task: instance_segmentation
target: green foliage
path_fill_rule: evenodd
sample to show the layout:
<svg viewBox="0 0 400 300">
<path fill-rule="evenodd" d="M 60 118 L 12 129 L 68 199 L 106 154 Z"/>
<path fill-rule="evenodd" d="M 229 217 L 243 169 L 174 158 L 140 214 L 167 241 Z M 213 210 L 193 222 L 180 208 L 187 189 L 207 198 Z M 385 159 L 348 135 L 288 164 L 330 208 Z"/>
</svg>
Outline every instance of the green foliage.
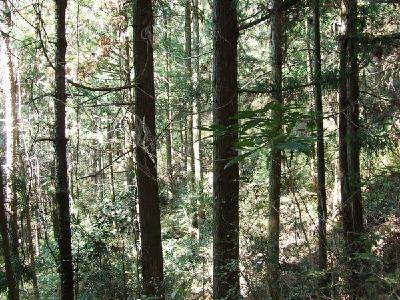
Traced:
<svg viewBox="0 0 400 300">
<path fill-rule="evenodd" d="M 260 149 L 264 148 L 269 149 L 273 147 L 291 152 L 295 151 L 309 155 L 311 147 L 314 141 L 313 131 L 312 133 L 313 122 L 309 115 L 300 112 L 299 107 L 287 105 L 282 106 L 275 102 L 271 101 L 260 109 L 243 111 L 239 112 L 237 117 L 241 126 L 237 128 L 214 128 L 217 132 L 216 134 L 223 135 L 229 130 L 238 130 L 240 138 L 235 147 L 242 152 L 225 166 L 228 167 L 241 161 Z M 276 129 L 278 125 L 276 120 L 271 117 L 272 113 L 280 111 L 283 115 L 282 125 L 284 129 L 281 135 Z"/>
</svg>

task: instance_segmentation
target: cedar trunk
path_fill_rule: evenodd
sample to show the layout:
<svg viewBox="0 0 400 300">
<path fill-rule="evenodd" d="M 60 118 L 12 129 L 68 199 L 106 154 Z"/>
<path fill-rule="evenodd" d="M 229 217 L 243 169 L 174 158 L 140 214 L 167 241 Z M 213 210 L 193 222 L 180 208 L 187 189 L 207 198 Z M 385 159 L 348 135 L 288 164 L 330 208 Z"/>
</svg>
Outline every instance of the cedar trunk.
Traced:
<svg viewBox="0 0 400 300">
<path fill-rule="evenodd" d="M 214 31 L 214 125 L 225 128 L 224 133 L 215 132 L 214 141 L 214 171 L 213 175 L 214 211 L 213 286 L 213 299 L 240 299 L 239 281 L 239 165 L 235 163 L 227 167 L 228 162 L 238 155 L 234 145 L 238 139 L 237 127 L 238 123 L 236 116 L 238 111 L 237 85 L 237 50 L 238 34 L 236 1 L 230 0 L 214 0 L 214 16 L 215 20 Z"/>
<path fill-rule="evenodd" d="M 155 100 L 154 77 L 153 54 L 153 13 L 151 0 L 137 0 L 135 8 L 135 65 L 136 83 L 135 90 L 136 96 L 135 117 L 136 139 L 136 162 L 137 166 L 136 171 L 139 205 L 139 212 L 141 233 L 143 289 L 146 296 L 156 299 L 164 299 L 163 284 L 163 262 L 161 237 L 160 213 L 157 174 L 157 170 L 155 124 Z"/>
<path fill-rule="evenodd" d="M 321 84 L 321 62 L 320 29 L 320 0 L 314 0 L 313 4 L 314 44 L 314 50 L 313 67 L 314 77 L 313 79 L 315 83 L 314 88 L 314 101 L 315 119 L 317 134 L 317 187 L 318 203 L 317 207 L 318 211 L 318 235 L 319 239 L 318 242 L 319 256 L 318 263 L 320 272 L 326 272 L 327 266 L 327 242 L 326 233 L 327 211 L 327 201 L 325 181 L 325 159 L 324 138 L 323 115 L 322 95 Z M 323 274 L 320 284 L 321 291 L 323 295 L 328 296 L 327 283 L 328 285 L 329 277 L 325 274 Z"/>
<path fill-rule="evenodd" d="M 361 265 L 355 258 L 356 253 L 363 251 L 360 236 L 363 231 L 363 217 L 361 193 L 360 166 L 360 150 L 359 127 L 359 86 L 358 50 L 357 23 L 358 25 L 357 12 L 357 0 L 343 0 L 343 35 L 342 39 L 345 46 L 341 51 L 346 55 L 340 58 L 344 60 L 343 81 L 343 88 L 345 92 L 347 109 L 346 114 L 346 137 L 347 141 L 346 146 L 347 155 L 346 159 L 347 167 L 347 173 L 344 174 L 346 178 L 348 191 L 347 199 L 341 201 L 347 203 L 346 208 L 349 220 L 346 220 L 348 229 L 345 233 L 347 236 L 346 253 L 350 261 L 349 268 L 350 274 L 348 279 L 351 299 L 358 299 L 363 297 L 364 291 L 360 277 Z"/>
<path fill-rule="evenodd" d="M 281 182 L 281 170 L 282 152 L 274 145 L 272 145 L 271 154 L 270 172 L 269 177 L 269 232 L 268 255 L 269 259 L 268 282 L 270 294 L 273 300 L 281 299 L 280 282 L 279 249 L 280 221 L 280 204 Z M 271 49 L 272 53 L 271 60 L 271 70 L 273 91 L 272 96 L 274 101 L 278 104 L 276 109 L 272 111 L 272 117 L 275 127 L 274 131 L 279 135 L 282 131 L 282 107 L 283 103 L 282 90 L 282 74 L 283 52 L 283 20 L 282 1 L 278 0 L 273 0 L 273 13 L 271 17 Z"/>
<path fill-rule="evenodd" d="M 68 176 L 67 155 L 66 120 L 66 102 L 67 98 L 66 91 L 65 60 L 67 43 L 66 38 L 66 15 L 67 0 L 55 0 L 56 8 L 55 12 L 56 16 L 56 32 L 55 75 L 55 99 L 54 103 L 55 111 L 55 136 L 54 140 L 56 156 L 56 199 L 58 207 L 59 225 L 59 235 L 58 242 L 59 246 L 60 262 L 59 270 L 61 282 L 61 299 L 69 300 L 74 298 L 74 281 L 71 240 L 70 211 L 69 195 Z"/>
<path fill-rule="evenodd" d="M 6 208 L 11 210 L 10 222 L 11 236 L 10 246 L 13 259 L 18 266 L 15 271 L 17 278 L 17 284 L 18 284 L 20 264 L 19 253 L 18 217 L 17 198 L 14 186 L 14 182 L 16 177 L 17 165 L 17 145 L 18 135 L 17 112 L 17 94 L 16 77 L 14 73 L 13 53 L 10 40 L 10 32 L 12 25 L 11 12 L 7 1 L 2 0 L 0 3 L 0 23 L 1 27 L 0 38 L 0 50 L 2 59 L 1 64 L 1 85 L 4 104 L 5 138 L 5 165 L 6 181 L 5 198 Z"/>
<path fill-rule="evenodd" d="M 193 54 L 194 58 L 193 69 L 193 77 L 195 100 L 194 104 L 193 117 L 193 137 L 194 159 L 194 170 L 196 185 L 201 191 L 202 187 L 203 175 L 202 171 L 201 148 L 201 106 L 200 83 L 200 42 L 199 9 L 199 5 L 198 0 L 193 0 Z"/>
<path fill-rule="evenodd" d="M 0 228 L 2 240 L 2 251 L 4 259 L 6 277 L 8 289 L 8 298 L 11 300 L 19 300 L 19 292 L 18 288 L 15 274 L 13 270 L 11 253 L 9 241 L 7 221 L 5 206 L 4 184 L 3 181 L 3 170 L 0 164 Z"/>
</svg>

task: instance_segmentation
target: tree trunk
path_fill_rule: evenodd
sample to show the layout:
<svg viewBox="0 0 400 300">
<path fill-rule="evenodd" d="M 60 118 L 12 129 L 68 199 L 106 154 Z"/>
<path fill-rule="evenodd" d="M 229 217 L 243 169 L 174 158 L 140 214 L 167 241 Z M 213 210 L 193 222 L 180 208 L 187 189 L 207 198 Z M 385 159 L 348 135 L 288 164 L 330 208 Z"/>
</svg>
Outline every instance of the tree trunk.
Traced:
<svg viewBox="0 0 400 300">
<path fill-rule="evenodd" d="M 107 138 L 108 142 L 107 147 L 107 151 L 108 163 L 110 167 L 110 177 L 111 197 L 112 203 L 115 203 L 116 197 L 115 191 L 114 176 L 113 157 L 113 132 L 114 130 L 111 124 L 111 121 L 108 121 L 107 128 Z"/>
<path fill-rule="evenodd" d="M 188 150 L 187 154 L 188 158 L 188 173 L 190 181 L 193 188 L 194 178 L 194 171 L 195 167 L 194 156 L 193 131 L 193 98 L 192 69 L 192 46 L 191 15 L 191 6 L 192 0 L 186 0 L 185 9 L 185 65 L 186 71 L 187 89 L 186 93 L 187 105 L 188 120 L 187 135 L 187 144 Z"/>
<path fill-rule="evenodd" d="M 9 205 L 11 212 L 10 222 L 11 236 L 11 253 L 16 264 L 20 265 L 18 250 L 19 243 L 18 228 L 18 219 L 17 196 L 15 192 L 14 183 L 16 176 L 17 164 L 17 137 L 18 133 L 17 114 L 17 94 L 16 79 L 14 73 L 13 55 L 11 46 L 9 33 L 11 29 L 12 20 L 11 19 L 11 13 L 7 1 L 3 0 L 0 3 L 1 16 L 0 14 L 1 32 L 0 51 L 2 59 L 1 66 L 2 91 L 4 102 L 5 136 L 5 166 L 6 180 L 5 203 Z M 15 270 L 17 278 L 17 285 L 19 276 L 18 270 Z"/>
<path fill-rule="evenodd" d="M 234 147 L 238 139 L 237 127 L 238 123 L 236 116 L 238 111 L 238 102 L 237 93 L 238 89 L 237 76 L 237 44 L 238 40 L 237 9 L 237 1 L 227 0 L 214 0 L 214 111 L 213 122 L 215 126 L 227 128 L 223 134 L 215 131 L 214 140 L 214 171 L 213 176 L 214 214 L 213 277 L 213 299 L 236 299 L 240 298 L 239 277 L 239 175 L 239 169 L 238 162 L 227 167 L 228 163 L 238 155 Z"/>
<path fill-rule="evenodd" d="M 322 273 L 327 271 L 327 242 L 326 233 L 327 211 L 327 201 L 325 181 L 325 159 L 324 138 L 323 115 L 321 80 L 321 51 L 320 44 L 321 40 L 320 33 L 320 0 L 314 0 L 313 5 L 313 23 L 314 27 L 313 34 L 314 41 L 313 74 L 313 79 L 315 83 L 314 88 L 314 101 L 315 121 L 317 133 L 317 186 L 318 203 L 317 207 L 318 213 L 318 247 L 319 251 L 318 260 L 319 269 Z M 320 283 L 320 290 L 323 296 L 329 296 L 328 286 L 329 278 L 326 274 L 323 274 Z"/>
<path fill-rule="evenodd" d="M 202 189 L 203 175 L 202 171 L 201 148 L 201 106 L 200 83 L 200 40 L 199 17 L 199 0 L 194 0 L 193 3 L 193 47 L 194 63 L 193 78 L 195 98 L 193 113 L 193 139 L 194 161 L 194 173 L 195 181 L 197 186 L 200 190 Z"/>
<path fill-rule="evenodd" d="M 274 145 L 272 145 L 270 170 L 269 179 L 269 229 L 269 275 L 268 282 L 270 294 L 273 300 L 281 299 L 280 282 L 279 251 L 280 219 L 280 204 L 281 182 L 281 164 L 282 156 L 281 151 Z M 283 52 L 283 11 L 279 8 L 282 4 L 282 0 L 273 0 L 273 13 L 271 16 L 271 52 L 272 50 L 271 63 L 272 85 L 273 91 L 272 96 L 274 101 L 278 103 L 277 109 L 272 112 L 272 118 L 275 125 L 275 132 L 279 135 L 282 131 L 282 107 L 283 103 L 282 90 L 282 74 Z"/>
<path fill-rule="evenodd" d="M 2 239 L 2 249 L 4 260 L 8 290 L 8 298 L 11 300 L 19 300 L 19 292 L 16 278 L 15 274 L 13 270 L 11 253 L 8 234 L 8 230 L 6 213 L 5 204 L 4 185 L 3 180 L 2 168 L 0 165 L 0 227 Z"/>
<path fill-rule="evenodd" d="M 358 99 L 359 95 L 357 45 L 357 0 L 343 0 L 343 10 L 342 14 L 343 30 L 343 35 L 341 38 L 343 45 L 343 57 L 341 57 L 345 61 L 340 63 L 344 65 L 342 87 L 345 91 L 347 109 L 346 114 L 346 149 L 342 149 L 347 151 L 346 157 L 347 171 L 345 174 L 348 192 L 347 198 L 341 202 L 346 204 L 345 208 L 348 219 L 343 221 L 346 222 L 347 231 L 345 228 L 347 252 L 350 262 L 349 266 L 350 272 L 349 278 L 350 298 L 355 299 L 363 298 L 364 291 L 361 283 L 359 262 L 354 260 L 355 255 L 362 250 L 360 236 L 363 231 L 363 217 L 361 197 L 360 166 L 359 124 L 359 104 Z"/>
<path fill-rule="evenodd" d="M 353 229 L 355 234 L 359 235 L 363 230 L 363 214 L 361 194 L 360 166 L 359 119 L 359 78 L 358 57 L 357 26 L 357 0 L 345 0 L 346 14 L 346 28 L 348 32 L 347 54 L 348 64 L 347 91 L 348 104 L 350 110 L 348 116 L 348 133 L 349 137 L 348 148 L 349 178 L 349 185 L 353 210 Z"/>
<path fill-rule="evenodd" d="M 135 90 L 136 94 L 135 120 L 136 136 L 136 163 L 137 181 L 139 204 L 139 213 L 141 233 L 142 251 L 142 263 L 143 289 L 146 296 L 156 299 L 164 299 L 163 282 L 163 262 L 161 237 L 160 213 L 157 174 L 157 166 L 155 132 L 155 100 L 153 54 L 153 13 L 151 0 L 136 0 L 136 5 L 134 9 L 135 13 L 135 64 L 136 84 Z"/>
<path fill-rule="evenodd" d="M 170 100 L 171 102 L 170 95 L 170 56 L 169 51 L 170 53 L 169 46 L 170 42 L 169 37 L 169 31 L 168 16 L 166 11 L 164 11 L 164 31 L 165 53 L 165 77 L 166 101 L 166 118 L 167 122 L 166 131 L 166 161 L 167 175 L 170 195 L 171 197 L 174 193 L 173 172 L 172 167 L 172 121 Z"/>
<path fill-rule="evenodd" d="M 60 265 L 59 270 L 61 282 L 61 299 L 69 300 L 74 298 L 74 281 L 71 240 L 70 213 L 68 178 L 67 156 L 66 149 L 67 144 L 66 131 L 66 103 L 67 97 L 66 93 L 65 78 L 65 61 L 67 43 L 66 38 L 66 20 L 65 16 L 67 4 L 67 0 L 56 0 L 56 27 L 55 82 L 55 99 L 54 103 L 55 111 L 55 137 L 54 141 L 56 156 L 56 200 L 58 205 L 59 225 L 59 239 L 58 239 L 60 258 Z"/>
<path fill-rule="evenodd" d="M 30 264 L 32 275 L 32 279 L 34 294 L 34 299 L 36 300 L 40 299 L 40 294 L 38 284 L 38 279 L 36 271 L 35 250 L 33 238 L 33 233 L 31 216 L 30 199 L 30 191 L 25 195 L 26 199 L 26 204 L 25 202 L 26 208 L 26 213 L 27 233 L 28 245 L 28 249 Z"/>
</svg>

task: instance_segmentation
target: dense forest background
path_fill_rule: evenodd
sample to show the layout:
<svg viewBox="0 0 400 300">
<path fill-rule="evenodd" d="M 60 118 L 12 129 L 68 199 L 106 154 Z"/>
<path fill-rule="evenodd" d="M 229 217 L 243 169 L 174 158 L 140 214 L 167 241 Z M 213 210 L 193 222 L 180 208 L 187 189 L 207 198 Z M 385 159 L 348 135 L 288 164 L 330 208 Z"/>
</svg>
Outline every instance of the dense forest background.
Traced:
<svg viewBox="0 0 400 300">
<path fill-rule="evenodd" d="M 2 252 L 0 258 L 0 299 L 21 299 L 400 299 L 400 6 L 398 1 L 328 0 L 216 0 L 212 1 L 186 0 L 91 0 L 0 0 L 1 141 L 0 212 Z"/>
</svg>

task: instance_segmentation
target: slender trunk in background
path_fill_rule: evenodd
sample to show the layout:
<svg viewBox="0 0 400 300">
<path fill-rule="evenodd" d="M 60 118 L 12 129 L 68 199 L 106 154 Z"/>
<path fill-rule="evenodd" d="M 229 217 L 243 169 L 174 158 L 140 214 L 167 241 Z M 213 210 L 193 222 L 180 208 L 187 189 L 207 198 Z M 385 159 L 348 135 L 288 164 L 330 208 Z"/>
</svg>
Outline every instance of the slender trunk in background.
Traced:
<svg viewBox="0 0 400 300">
<path fill-rule="evenodd" d="M 18 133 L 17 116 L 17 89 L 14 71 L 13 55 L 10 40 L 10 32 L 12 24 L 10 7 L 8 5 L 8 1 L 2 0 L 0 3 L 0 9 L 1 13 L 0 18 L 1 30 L 0 43 L 1 65 L 1 85 L 4 104 L 5 138 L 5 162 L 6 184 L 5 196 L 6 202 L 9 206 L 11 211 L 10 221 L 11 237 L 11 253 L 13 257 L 13 261 L 18 265 L 20 265 L 19 255 L 18 218 L 17 197 L 14 183 L 16 178 L 17 162 L 17 137 Z M 15 272 L 17 276 L 17 285 L 19 276 L 18 272 L 19 266 Z"/>
<path fill-rule="evenodd" d="M 115 193 L 114 174 L 113 159 L 113 129 L 111 123 L 111 121 L 109 121 L 107 127 L 107 138 L 108 142 L 107 147 L 108 164 L 110 167 L 110 181 L 111 193 L 111 197 L 112 203 L 115 203 L 116 196 Z"/>
<path fill-rule="evenodd" d="M 21 133 L 17 133 L 18 148 L 21 149 L 18 154 L 19 166 L 20 164 L 19 173 L 20 178 L 28 178 L 29 184 L 23 184 L 21 192 L 25 201 L 24 202 L 24 207 L 26 219 L 26 228 L 29 262 L 31 268 L 33 291 L 34 289 L 34 299 L 39 300 L 40 296 L 40 293 L 38 285 L 38 279 L 36 269 L 36 260 L 35 258 L 37 245 L 35 238 L 33 216 L 31 208 L 31 201 L 36 199 L 33 195 L 37 194 L 35 190 L 36 172 L 36 166 L 33 165 L 27 147 L 24 128 L 21 128 Z M 21 109 L 22 103 L 20 79 L 19 72 L 17 72 L 17 85 L 18 95 L 17 99 L 18 105 L 17 120 L 21 120 Z M 27 173 L 26 165 L 29 168 Z M 18 142 L 21 141 L 21 144 Z M 31 197 L 32 194 L 33 199 Z"/>
<path fill-rule="evenodd" d="M 60 236 L 59 233 L 59 227 L 60 229 L 59 222 L 59 210 L 57 202 L 57 199 L 54 197 L 52 197 L 51 201 L 48 202 L 51 213 L 52 229 L 53 229 L 54 239 L 58 241 Z M 56 171 L 55 168 L 56 162 L 54 157 L 53 164 L 51 167 L 50 174 L 50 179 L 52 183 L 56 184 L 56 180 L 55 175 Z M 45 220 L 44 218 L 45 214 L 43 216 L 43 220 Z"/>
<path fill-rule="evenodd" d="M 155 101 L 154 78 L 153 51 L 153 15 L 152 0 L 136 0 L 134 9 L 135 33 L 135 64 L 136 84 L 135 88 L 136 96 L 135 116 L 136 140 L 136 172 L 138 192 L 140 225 L 141 230 L 142 260 L 143 290 L 146 296 L 155 299 L 164 299 L 163 274 L 163 262 L 161 236 L 160 213 L 158 188 L 155 125 Z"/>
<path fill-rule="evenodd" d="M 40 294 L 38 284 L 38 279 L 36 271 L 35 250 L 33 236 L 32 222 L 30 202 L 30 192 L 29 192 L 25 194 L 26 201 L 25 203 L 26 217 L 27 231 L 28 247 L 28 251 L 30 264 L 32 275 L 32 281 L 34 293 L 34 299 L 36 300 L 40 299 Z"/>
<path fill-rule="evenodd" d="M 2 251 L 4 259 L 6 277 L 8 289 L 8 298 L 11 300 L 19 300 L 19 292 L 16 277 L 13 268 L 12 263 L 12 259 L 9 241 L 7 221 L 5 205 L 4 185 L 3 180 L 3 170 L 0 164 L 0 228 L 2 240 Z"/>
<path fill-rule="evenodd" d="M 314 104 L 315 120 L 317 135 L 317 147 L 316 151 L 317 167 L 317 189 L 318 203 L 317 207 L 318 213 L 318 243 L 319 257 L 318 261 L 319 271 L 324 273 L 327 272 L 327 242 L 326 233 L 327 211 L 327 201 L 325 181 L 325 158 L 324 137 L 323 114 L 321 79 L 321 53 L 320 18 L 320 0 L 313 0 L 313 23 L 314 27 L 313 34 L 313 42 L 314 46 L 313 57 L 313 81 L 315 82 L 314 87 Z M 323 274 L 320 283 L 320 291 L 323 297 L 329 296 L 329 292 L 328 288 L 329 278 L 327 274 Z"/>
<path fill-rule="evenodd" d="M 185 9 L 185 62 L 187 86 L 186 96 L 188 120 L 187 125 L 187 143 L 188 169 L 188 173 L 190 181 L 193 187 L 195 171 L 193 136 L 193 104 L 194 100 L 193 95 L 192 70 L 192 41 L 191 18 L 191 6 L 192 0 L 186 0 Z"/>
<path fill-rule="evenodd" d="M 203 175 L 202 169 L 201 150 L 201 103 L 200 80 L 200 43 L 199 8 L 199 0 L 193 0 L 193 52 L 194 60 L 193 67 L 194 65 L 193 72 L 194 96 L 195 96 L 194 102 L 193 117 L 193 140 L 194 162 L 194 174 L 196 186 L 200 190 L 202 189 Z"/>
<path fill-rule="evenodd" d="M 67 146 L 66 129 L 66 102 L 67 98 L 66 91 L 65 60 L 67 43 L 66 38 L 66 16 L 67 0 L 55 0 L 56 8 L 55 12 L 56 20 L 56 37 L 55 70 L 55 98 L 54 102 L 55 112 L 55 136 L 54 141 L 56 156 L 56 199 L 58 207 L 59 225 L 59 237 L 58 242 L 59 246 L 60 262 L 59 270 L 61 282 L 61 299 L 66 300 L 70 300 L 74 298 L 74 280 L 72 256 L 70 215 L 70 209 L 68 179 L 67 154 L 66 150 Z"/>
<path fill-rule="evenodd" d="M 166 131 L 166 163 L 168 182 L 168 186 L 170 193 L 171 198 L 174 193 L 174 189 L 172 167 L 172 121 L 170 100 L 171 102 L 170 95 L 170 65 L 169 44 L 170 46 L 169 31 L 168 16 L 167 11 L 164 11 L 164 31 L 165 53 L 165 75 L 166 103 L 166 118 L 167 122 Z"/>
<path fill-rule="evenodd" d="M 281 299 L 280 280 L 279 254 L 280 216 L 281 171 L 282 152 L 274 145 L 272 145 L 271 152 L 271 158 L 269 180 L 269 243 L 268 247 L 269 267 L 268 282 L 270 295 L 273 300 Z M 272 85 L 273 91 L 272 96 L 274 101 L 278 104 L 276 109 L 272 111 L 272 119 L 275 125 L 274 131 L 279 135 L 282 131 L 282 108 L 283 104 L 282 89 L 282 75 L 283 53 L 283 20 L 284 14 L 281 8 L 282 0 L 273 0 L 273 13 L 271 16 L 271 65 Z"/>
<path fill-rule="evenodd" d="M 226 299 L 240 299 L 239 277 L 239 167 L 237 162 L 227 167 L 228 163 L 238 155 L 234 145 L 238 142 L 237 121 L 238 108 L 237 57 L 238 30 L 237 19 L 237 2 L 233 0 L 214 0 L 214 84 L 213 125 L 225 128 L 224 133 L 214 132 L 213 184 L 214 208 L 214 233 L 213 256 L 213 299 L 217 300 Z"/>
</svg>

